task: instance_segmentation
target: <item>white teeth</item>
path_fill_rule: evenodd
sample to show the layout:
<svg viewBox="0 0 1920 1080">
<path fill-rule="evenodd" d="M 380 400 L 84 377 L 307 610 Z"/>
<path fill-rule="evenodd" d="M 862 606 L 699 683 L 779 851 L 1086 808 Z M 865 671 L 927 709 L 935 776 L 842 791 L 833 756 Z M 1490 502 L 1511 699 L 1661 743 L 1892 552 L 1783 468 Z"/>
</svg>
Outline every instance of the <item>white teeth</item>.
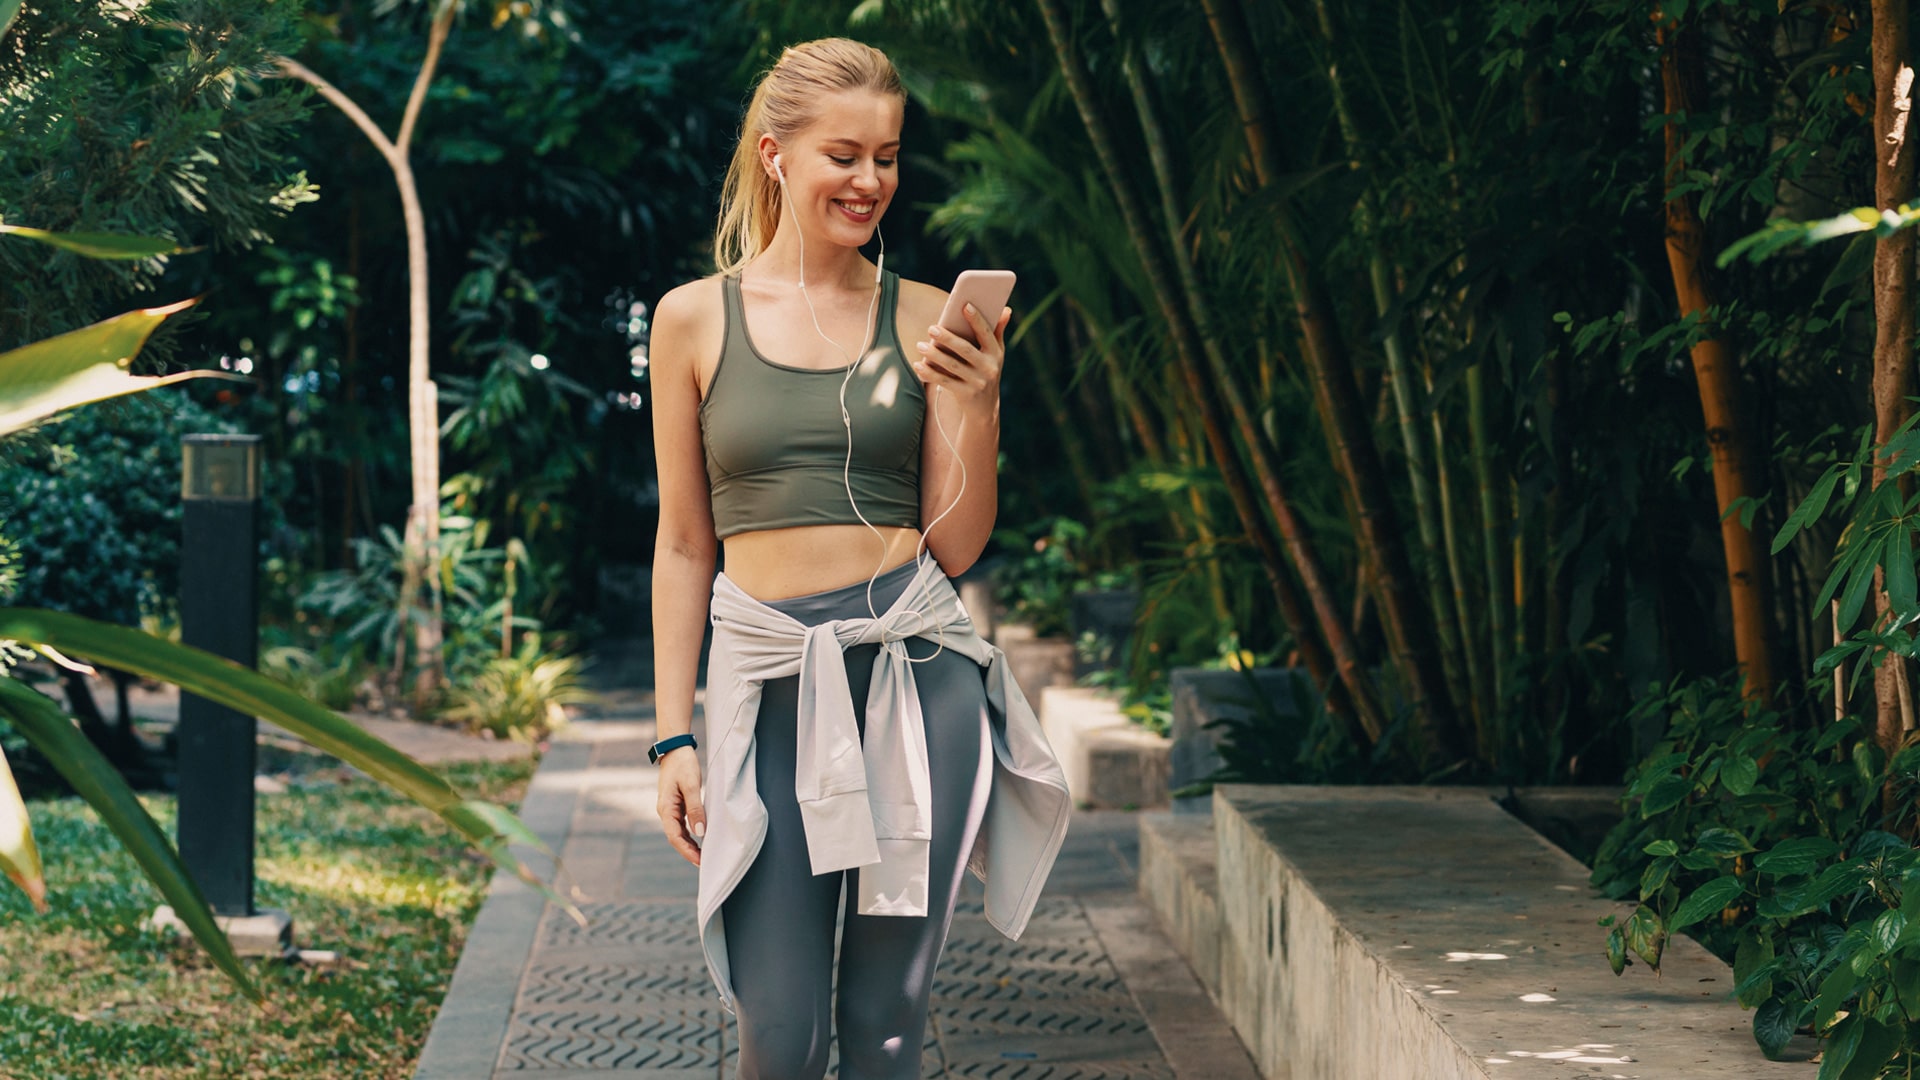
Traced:
<svg viewBox="0 0 1920 1080">
<path fill-rule="evenodd" d="M 860 214 L 864 214 L 872 211 L 875 207 L 876 203 L 870 202 L 862 204 L 855 204 L 842 201 L 840 204 L 851 213 Z"/>
</svg>

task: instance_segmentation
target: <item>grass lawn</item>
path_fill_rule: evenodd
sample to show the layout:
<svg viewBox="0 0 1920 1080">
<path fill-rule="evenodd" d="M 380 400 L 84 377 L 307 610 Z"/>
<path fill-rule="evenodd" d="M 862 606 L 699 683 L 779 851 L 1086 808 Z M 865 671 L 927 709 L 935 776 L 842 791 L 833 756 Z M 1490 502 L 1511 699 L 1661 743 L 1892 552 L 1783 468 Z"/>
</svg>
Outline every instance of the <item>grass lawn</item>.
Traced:
<svg viewBox="0 0 1920 1080">
<path fill-rule="evenodd" d="M 325 967 L 246 960 L 273 1008 L 272 1014 L 253 1005 L 220 975 L 189 936 L 173 940 L 140 925 L 161 900 L 92 811 L 77 799 L 35 800 L 28 807 L 45 861 L 52 912 L 38 917 L 17 890 L 0 881 L 0 1079 L 15 1080 L 153 1080 L 280 1077 L 402 1080 L 410 1076 L 492 872 L 431 814 L 340 767 L 325 767 L 295 777 L 286 793 L 257 797 L 256 904 L 290 911 L 298 946 L 339 951 L 343 962 Z M 517 807 L 534 763 L 448 765 L 437 770 L 463 792 Z M 142 801 L 171 836 L 176 805 L 171 795 L 147 795 Z"/>
</svg>

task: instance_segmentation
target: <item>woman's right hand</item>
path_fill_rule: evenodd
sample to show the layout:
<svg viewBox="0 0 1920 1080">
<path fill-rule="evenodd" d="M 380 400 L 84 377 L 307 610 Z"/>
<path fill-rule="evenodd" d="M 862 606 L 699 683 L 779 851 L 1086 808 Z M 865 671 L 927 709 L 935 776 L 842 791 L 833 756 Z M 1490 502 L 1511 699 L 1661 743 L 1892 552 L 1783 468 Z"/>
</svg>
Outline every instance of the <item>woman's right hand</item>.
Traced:
<svg viewBox="0 0 1920 1080">
<path fill-rule="evenodd" d="M 663 831 L 676 851 L 696 867 L 700 864 L 699 842 L 704 839 L 706 817 L 701 798 L 701 769 L 694 747 L 682 746 L 670 751 L 660 759 L 657 810 Z"/>
</svg>

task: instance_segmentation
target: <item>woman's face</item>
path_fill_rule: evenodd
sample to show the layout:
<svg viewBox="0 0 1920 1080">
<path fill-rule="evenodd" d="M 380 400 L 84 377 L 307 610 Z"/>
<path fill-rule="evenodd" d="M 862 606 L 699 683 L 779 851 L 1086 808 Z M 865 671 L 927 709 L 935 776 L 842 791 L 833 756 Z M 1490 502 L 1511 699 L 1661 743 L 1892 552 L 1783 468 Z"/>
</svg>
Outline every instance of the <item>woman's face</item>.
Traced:
<svg viewBox="0 0 1920 1080">
<path fill-rule="evenodd" d="M 783 145 L 775 145 L 771 136 L 762 136 L 762 156 L 771 175 L 773 153 L 779 152 L 786 179 L 786 202 L 805 237 L 856 248 L 869 241 L 898 184 L 897 158 L 904 108 L 899 97 L 874 91 L 852 90 L 832 93 L 822 98 L 816 119 Z"/>
</svg>

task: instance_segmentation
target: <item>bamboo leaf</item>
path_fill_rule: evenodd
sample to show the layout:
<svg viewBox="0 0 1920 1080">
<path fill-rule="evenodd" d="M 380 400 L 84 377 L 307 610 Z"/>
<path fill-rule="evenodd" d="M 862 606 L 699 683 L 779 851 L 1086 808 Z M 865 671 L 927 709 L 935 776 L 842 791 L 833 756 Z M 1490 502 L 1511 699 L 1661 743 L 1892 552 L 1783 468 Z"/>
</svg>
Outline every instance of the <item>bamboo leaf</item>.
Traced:
<svg viewBox="0 0 1920 1080">
<path fill-rule="evenodd" d="M 23 6 L 24 0 L 0 0 L 0 39 L 4 37 Z"/>
<path fill-rule="evenodd" d="M 1839 614 L 1840 626 L 1851 627 L 1859 616 L 1871 591 L 1874 579 L 1875 560 L 1864 558 L 1852 570 L 1851 575 Z"/>
<path fill-rule="evenodd" d="M 183 250 L 171 240 L 103 233 L 57 233 L 26 227 L 0 224 L 0 235 L 11 234 L 96 259 L 109 260 L 132 260 L 179 253 Z M 6 0 L 0 0 L 0 8 L 4 8 Z"/>
<path fill-rule="evenodd" d="M 13 678 L 0 678 L 0 709 L 24 738 L 34 745 L 96 811 L 227 977 L 256 1003 L 265 1000 L 241 964 L 203 896 L 168 839 L 118 773 L 53 702 Z"/>
<path fill-rule="evenodd" d="M 1784 523 L 1774 539 L 1771 551 L 1775 555 L 1784 548 L 1803 527 L 1816 520 L 1824 513 L 1835 487 L 1845 470 L 1839 466 L 1832 466 Z"/>
<path fill-rule="evenodd" d="M 248 381 L 243 377 L 221 372 L 193 371 L 164 376 L 133 376 L 127 368 L 154 329 L 169 316 L 198 302 L 190 300 L 160 308 L 140 309 L 64 334 L 0 354 L 0 435 L 13 432 L 68 408 L 198 377 L 217 377 Z"/>
<path fill-rule="evenodd" d="M 438 815 L 480 849 L 505 860 L 512 870 L 577 919 L 577 910 L 506 850 L 504 841 L 528 842 L 550 858 L 554 853 L 523 825 L 506 826 L 507 812 L 481 814 L 440 776 L 345 718 L 310 701 L 282 685 L 225 658 L 138 631 L 59 612 L 27 608 L 0 608 L 0 638 L 52 646 L 66 653 L 87 657 L 115 668 L 172 683 L 196 695 L 275 724 L 321 750 L 352 765 Z"/>
<path fill-rule="evenodd" d="M 0 749 L 0 869 L 28 896 L 37 912 L 44 915 L 48 909 L 45 899 L 46 890 L 38 851 L 34 841 L 27 811 L 3 751 Z"/>
<path fill-rule="evenodd" d="M 1914 559 L 1910 530 L 1903 521 L 1895 524 L 1886 564 L 1885 581 L 1890 603 L 1896 612 L 1912 613 L 1916 605 L 1916 587 Z"/>
</svg>

